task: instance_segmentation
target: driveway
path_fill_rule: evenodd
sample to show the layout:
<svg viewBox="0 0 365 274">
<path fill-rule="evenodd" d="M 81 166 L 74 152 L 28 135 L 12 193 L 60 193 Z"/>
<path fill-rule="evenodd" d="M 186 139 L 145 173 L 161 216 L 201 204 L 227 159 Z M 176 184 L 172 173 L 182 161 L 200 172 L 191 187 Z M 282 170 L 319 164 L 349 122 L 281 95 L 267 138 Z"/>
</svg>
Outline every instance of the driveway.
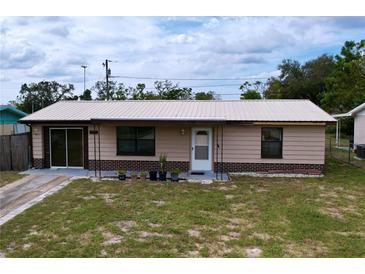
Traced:
<svg viewBox="0 0 365 274">
<path fill-rule="evenodd" d="M 0 188 L 0 225 L 10 219 L 35 203 L 41 200 L 51 191 L 60 189 L 62 186 L 61 184 L 69 179 L 69 177 L 62 175 L 38 175 L 34 174 L 25 177 L 15 182 Z"/>
</svg>

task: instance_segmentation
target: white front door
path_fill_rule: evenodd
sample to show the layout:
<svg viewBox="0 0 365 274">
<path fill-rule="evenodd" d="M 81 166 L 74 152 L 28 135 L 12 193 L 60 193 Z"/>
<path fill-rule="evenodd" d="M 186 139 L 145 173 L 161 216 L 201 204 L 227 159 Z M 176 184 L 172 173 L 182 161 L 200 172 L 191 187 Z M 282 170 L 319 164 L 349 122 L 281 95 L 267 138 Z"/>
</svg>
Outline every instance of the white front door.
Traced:
<svg viewBox="0 0 365 274">
<path fill-rule="evenodd" d="M 193 128 L 192 131 L 192 171 L 203 171 L 212 169 L 212 128 Z"/>
</svg>

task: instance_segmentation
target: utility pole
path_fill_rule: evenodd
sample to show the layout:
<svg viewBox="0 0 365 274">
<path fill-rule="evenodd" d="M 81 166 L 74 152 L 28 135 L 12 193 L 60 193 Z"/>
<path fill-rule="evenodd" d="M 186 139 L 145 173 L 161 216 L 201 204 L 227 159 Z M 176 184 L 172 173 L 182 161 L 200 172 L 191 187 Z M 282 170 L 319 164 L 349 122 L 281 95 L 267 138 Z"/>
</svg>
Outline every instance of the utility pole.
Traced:
<svg viewBox="0 0 365 274">
<path fill-rule="evenodd" d="M 83 67 L 84 73 L 84 92 L 86 89 L 86 71 L 87 65 L 81 65 L 82 69 Z"/>
<path fill-rule="evenodd" d="M 109 76 L 111 75 L 111 71 L 108 66 L 108 63 L 113 61 L 107 59 L 106 58 L 105 63 L 103 63 L 103 66 L 105 66 L 106 72 L 106 86 L 107 100 L 109 100 Z"/>
</svg>

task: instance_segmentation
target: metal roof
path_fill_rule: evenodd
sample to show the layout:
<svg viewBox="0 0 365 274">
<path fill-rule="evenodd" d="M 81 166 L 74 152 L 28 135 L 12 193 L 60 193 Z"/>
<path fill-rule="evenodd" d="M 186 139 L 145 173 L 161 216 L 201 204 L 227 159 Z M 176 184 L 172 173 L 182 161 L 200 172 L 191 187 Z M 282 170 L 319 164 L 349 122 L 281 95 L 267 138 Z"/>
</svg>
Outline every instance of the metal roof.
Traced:
<svg viewBox="0 0 365 274">
<path fill-rule="evenodd" d="M 308 100 L 225 100 L 207 101 L 185 100 L 141 100 L 139 101 L 127 100 L 125 101 L 61 101 L 27 116 L 21 119 L 22 122 L 36 122 L 49 121 L 60 122 L 104 120 L 161 121 L 217 121 L 224 122 L 233 121 L 298 122 L 335 122 L 336 120 L 320 108 Z"/>
<path fill-rule="evenodd" d="M 4 111 L 8 111 L 12 112 L 18 116 L 21 117 L 23 117 L 27 115 L 28 114 L 24 112 L 11 105 L 0 105 L 0 112 Z"/>
<path fill-rule="evenodd" d="M 364 103 L 360 105 L 346 113 L 338 114 L 331 115 L 335 118 L 347 117 L 356 116 L 357 113 L 363 110 L 365 110 L 365 101 Z"/>
</svg>

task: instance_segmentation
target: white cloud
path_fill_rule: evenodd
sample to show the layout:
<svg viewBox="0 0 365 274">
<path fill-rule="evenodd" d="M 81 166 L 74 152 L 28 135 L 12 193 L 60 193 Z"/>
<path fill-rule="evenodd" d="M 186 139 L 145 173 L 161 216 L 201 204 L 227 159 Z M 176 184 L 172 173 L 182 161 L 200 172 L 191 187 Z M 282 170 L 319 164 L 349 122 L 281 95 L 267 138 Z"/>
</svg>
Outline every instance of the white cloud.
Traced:
<svg viewBox="0 0 365 274">
<path fill-rule="evenodd" d="M 43 80 L 53 80 L 73 83 L 78 89 L 76 93 L 81 91 L 83 75 L 80 64 L 88 64 L 87 75 L 88 87 L 98 80 L 102 80 L 105 72 L 101 64 L 106 58 L 116 61 L 111 63 L 112 73 L 116 75 L 147 76 L 183 78 L 221 77 L 228 78 L 260 75 L 269 76 L 277 70 L 277 64 L 284 58 L 298 58 L 301 62 L 327 52 L 336 54 L 345 40 L 358 40 L 363 37 L 361 26 L 365 18 L 301 17 L 147 17 L 11 17 L 0 19 L 1 33 L 1 75 L 7 75 L 0 79 L 4 92 L 3 100 L 13 99 L 22 83 Z M 203 82 L 180 82 L 181 85 L 218 84 Z M 133 85 L 140 80 L 117 79 L 128 85 Z M 221 92 L 238 92 L 237 87 L 221 88 Z M 153 85 L 153 81 L 144 81 L 149 86 Z"/>
</svg>

